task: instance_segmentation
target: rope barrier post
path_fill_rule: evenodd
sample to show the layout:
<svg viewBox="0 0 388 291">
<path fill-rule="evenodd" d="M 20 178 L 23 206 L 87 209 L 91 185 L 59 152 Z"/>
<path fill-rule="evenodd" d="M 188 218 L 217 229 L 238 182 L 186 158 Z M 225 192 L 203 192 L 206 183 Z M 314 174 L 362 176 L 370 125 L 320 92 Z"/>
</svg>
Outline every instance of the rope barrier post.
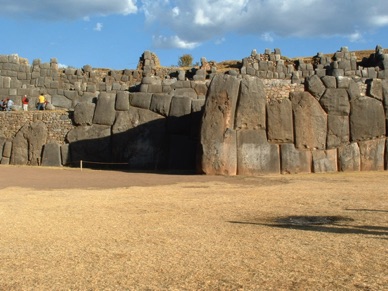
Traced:
<svg viewBox="0 0 388 291">
<path fill-rule="evenodd" d="M 83 162 L 84 161 L 80 160 L 80 169 L 82 172 L 83 168 Z"/>
</svg>

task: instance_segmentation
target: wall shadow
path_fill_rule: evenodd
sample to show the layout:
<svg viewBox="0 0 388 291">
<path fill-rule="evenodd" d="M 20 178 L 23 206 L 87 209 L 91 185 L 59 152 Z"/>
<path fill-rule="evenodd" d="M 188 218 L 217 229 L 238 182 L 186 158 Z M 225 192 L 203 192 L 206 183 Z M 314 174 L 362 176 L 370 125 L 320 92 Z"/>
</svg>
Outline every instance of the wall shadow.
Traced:
<svg viewBox="0 0 388 291">
<path fill-rule="evenodd" d="M 155 172 L 187 174 L 196 174 L 197 149 L 199 142 L 200 127 L 202 112 L 199 112 L 179 117 L 171 117 L 163 118 L 144 123 L 122 132 L 99 138 L 87 138 L 87 135 L 96 136 L 103 134 L 99 130 L 99 126 L 93 125 L 85 129 L 85 135 L 83 139 L 78 141 L 69 143 L 69 153 L 65 166 L 75 167 L 79 167 L 82 159 L 82 166 L 86 168 L 109 170 L 141 172 Z"/>
</svg>

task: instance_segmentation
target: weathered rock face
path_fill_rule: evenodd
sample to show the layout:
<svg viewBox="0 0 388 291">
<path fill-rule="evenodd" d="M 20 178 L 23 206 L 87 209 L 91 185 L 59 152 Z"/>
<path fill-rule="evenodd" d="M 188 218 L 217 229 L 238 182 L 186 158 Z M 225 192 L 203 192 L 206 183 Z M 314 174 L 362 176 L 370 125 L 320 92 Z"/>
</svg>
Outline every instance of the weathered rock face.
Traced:
<svg viewBox="0 0 388 291">
<path fill-rule="evenodd" d="M 42 161 L 42 165 L 45 166 L 60 167 L 62 164 L 60 145 L 56 143 L 49 143 L 45 145 L 44 144 L 44 148 Z"/>
<path fill-rule="evenodd" d="M 386 140 L 385 139 L 379 139 L 367 141 L 363 141 L 359 142 L 360 151 L 361 165 L 361 171 L 377 171 L 384 170 L 384 156 Z"/>
<path fill-rule="evenodd" d="M 359 141 L 366 140 L 379 137 L 384 136 L 386 132 L 385 115 L 384 109 L 382 104 L 383 103 L 375 99 L 368 97 L 361 97 L 352 101 L 351 104 L 350 123 L 351 141 Z"/>
<path fill-rule="evenodd" d="M 92 124 L 91 126 L 79 126 L 69 132 L 67 136 L 67 140 L 70 145 L 70 154 L 72 163 L 76 164 L 81 160 L 89 162 L 111 162 L 111 144 L 110 139 L 111 131 L 111 127 L 107 125 Z"/>
<path fill-rule="evenodd" d="M 95 124 L 106 125 L 110 126 L 113 125 L 115 118 L 116 111 L 115 110 L 115 104 L 116 94 L 112 93 L 102 93 L 99 97 L 97 103 L 93 119 L 93 123 Z"/>
<path fill-rule="evenodd" d="M 153 112 L 139 108 L 130 107 L 128 111 L 123 111 L 117 112 L 116 120 L 112 128 L 112 160 L 116 162 L 128 162 L 129 168 L 140 169 L 156 169 L 165 168 L 167 161 L 167 155 L 166 126 L 165 118 Z"/>
<path fill-rule="evenodd" d="M 34 122 L 36 123 L 31 123 L 22 127 L 13 140 L 12 147 L 11 163 L 18 165 L 39 165 L 41 162 L 41 158 L 43 146 L 46 144 L 47 138 L 47 129 L 46 125 L 42 122 Z"/>
<path fill-rule="evenodd" d="M 237 144 L 238 170 L 237 174 L 242 175 L 254 175 L 266 173 L 280 173 L 280 169 L 279 146 L 277 145 L 268 143 L 265 130 L 242 130 L 237 132 Z"/>
<path fill-rule="evenodd" d="M 297 150 L 293 143 L 283 144 L 279 147 L 281 147 L 281 173 L 286 174 L 309 173 L 311 173 L 312 156 L 310 151 L 306 151 Z"/>
<path fill-rule="evenodd" d="M 281 99 L 272 101 L 267 104 L 267 115 L 268 123 L 267 127 L 268 141 L 276 143 L 293 143 L 294 141 L 293 117 L 292 110 L 292 102 L 288 99 Z"/>
<path fill-rule="evenodd" d="M 336 89 L 328 88 L 325 93 L 320 100 L 320 103 L 325 111 L 329 114 L 337 116 L 348 116 L 350 112 L 350 104 L 347 91 L 344 89 Z"/>
<path fill-rule="evenodd" d="M 207 174 L 212 174 L 237 175 L 237 157 L 236 134 L 234 127 L 235 113 L 239 90 L 241 81 L 235 77 L 227 75 L 216 75 L 213 79 L 209 88 L 205 109 L 202 121 L 200 147 L 201 145 L 201 171 Z"/>
<path fill-rule="evenodd" d="M 339 170 L 342 171 L 360 171 L 360 149 L 357 143 L 351 143 L 351 144 L 343 146 L 338 148 L 338 152 Z"/>
<path fill-rule="evenodd" d="M 296 148 L 301 149 L 326 149 L 327 125 L 327 115 L 318 102 L 312 95 L 306 92 L 295 93 L 290 96 L 294 115 L 295 141 Z"/>
<path fill-rule="evenodd" d="M 328 117 L 328 121 L 327 144 L 327 148 L 330 149 L 339 147 L 342 145 L 346 145 L 349 141 L 349 117 L 347 116 L 339 116 L 331 114 L 329 114 Z"/>
<path fill-rule="evenodd" d="M 328 172 L 333 172 L 337 171 L 337 151 L 335 150 L 315 150 L 317 151 L 313 151 L 312 155 L 313 159 L 313 172 L 315 173 Z"/>
<path fill-rule="evenodd" d="M 316 75 L 314 75 L 306 79 L 306 86 L 308 91 L 318 100 L 322 97 L 325 92 L 326 88 L 323 83 L 321 79 Z"/>
<path fill-rule="evenodd" d="M 266 98 L 263 83 L 257 78 L 249 76 L 245 76 L 242 80 L 240 85 L 240 89 L 236 111 L 236 118 L 235 129 L 266 129 Z"/>
<path fill-rule="evenodd" d="M 74 109 L 74 122 L 78 125 L 91 125 L 93 121 L 93 119 L 95 108 L 95 104 L 93 103 L 81 102 L 76 105 Z"/>
</svg>

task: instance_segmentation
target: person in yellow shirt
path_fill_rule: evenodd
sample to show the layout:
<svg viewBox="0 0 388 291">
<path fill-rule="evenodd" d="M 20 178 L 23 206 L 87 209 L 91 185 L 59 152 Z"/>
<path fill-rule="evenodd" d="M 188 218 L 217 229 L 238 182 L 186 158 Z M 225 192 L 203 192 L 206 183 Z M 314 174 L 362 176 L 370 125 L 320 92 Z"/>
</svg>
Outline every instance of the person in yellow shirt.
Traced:
<svg viewBox="0 0 388 291">
<path fill-rule="evenodd" d="M 41 93 L 38 99 L 38 105 L 37 109 L 40 110 L 44 110 L 45 108 L 44 109 L 45 105 L 45 100 L 46 102 L 44 95 L 42 94 Z"/>
</svg>

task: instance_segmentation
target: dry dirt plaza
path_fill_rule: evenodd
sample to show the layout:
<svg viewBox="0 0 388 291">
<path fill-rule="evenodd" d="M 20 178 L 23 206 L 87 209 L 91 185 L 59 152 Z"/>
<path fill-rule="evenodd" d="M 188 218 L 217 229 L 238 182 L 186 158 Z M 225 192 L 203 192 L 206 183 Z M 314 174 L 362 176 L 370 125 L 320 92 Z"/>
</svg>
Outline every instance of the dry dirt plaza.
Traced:
<svg viewBox="0 0 388 291">
<path fill-rule="evenodd" d="M 177 175 L 107 171 L 34 167 L 0 166 L 0 290 L 388 290 L 388 172 L 372 172 L 244 177 Z"/>
</svg>

